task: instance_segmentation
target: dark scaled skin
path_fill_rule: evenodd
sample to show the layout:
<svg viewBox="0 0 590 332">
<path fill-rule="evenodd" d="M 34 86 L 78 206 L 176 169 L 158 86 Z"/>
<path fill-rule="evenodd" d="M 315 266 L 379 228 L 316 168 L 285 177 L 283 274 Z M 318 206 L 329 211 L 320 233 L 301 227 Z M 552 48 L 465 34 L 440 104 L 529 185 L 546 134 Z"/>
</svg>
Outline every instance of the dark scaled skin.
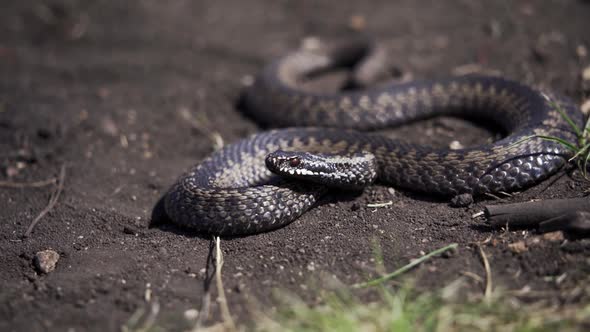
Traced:
<svg viewBox="0 0 590 332">
<path fill-rule="evenodd" d="M 314 205 L 328 189 L 323 184 L 280 177 L 269 170 L 267 164 L 277 173 L 281 173 L 270 157 L 292 152 L 306 152 L 337 156 L 374 155 L 377 181 L 396 187 L 450 197 L 460 194 L 481 195 L 487 193 L 510 192 L 530 187 L 553 174 L 566 164 L 572 153 L 559 144 L 536 137 L 541 134 L 575 142 L 576 137 L 555 106 L 561 107 L 579 127 L 583 122 L 582 112 L 568 100 L 500 77 L 468 76 L 428 81 L 419 81 L 364 90 L 327 94 L 319 94 L 303 91 L 297 87 L 297 82 L 308 73 L 338 65 L 338 60 L 347 57 L 331 54 L 317 54 L 301 51 L 287 56 L 268 66 L 246 92 L 245 104 L 249 112 L 263 123 L 281 126 L 300 126 L 263 132 L 224 147 L 182 176 L 171 188 L 165 198 L 165 210 L 174 222 L 204 233 L 222 235 L 243 235 L 267 231 L 281 227 L 293 221 Z M 504 129 L 508 136 L 496 142 L 458 150 L 438 149 L 337 127 L 365 129 L 383 128 L 437 115 L 452 115 L 490 120 Z"/>
</svg>

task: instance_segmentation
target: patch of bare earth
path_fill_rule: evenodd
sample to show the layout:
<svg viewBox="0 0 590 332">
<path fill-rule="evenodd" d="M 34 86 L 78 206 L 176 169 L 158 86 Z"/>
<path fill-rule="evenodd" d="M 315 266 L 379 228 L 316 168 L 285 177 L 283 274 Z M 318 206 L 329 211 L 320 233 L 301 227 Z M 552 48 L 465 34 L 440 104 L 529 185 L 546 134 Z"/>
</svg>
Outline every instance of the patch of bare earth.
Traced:
<svg viewBox="0 0 590 332">
<path fill-rule="evenodd" d="M 172 1 L 2 1 L 0 13 L 0 181 L 28 185 L 0 186 L 0 331 L 117 330 L 140 309 L 148 311 L 158 302 L 158 316 L 164 327 L 176 329 L 189 325 L 182 313 L 202 306 L 210 240 L 166 223 L 149 228 L 154 205 L 179 174 L 208 155 L 221 137 L 226 144 L 260 129 L 235 108 L 242 88 L 268 61 L 299 46 L 305 36 L 341 36 L 353 26 L 384 42 L 400 75 L 410 78 L 429 78 L 473 72 L 493 72 L 528 83 L 548 87 L 582 104 L 590 90 L 581 73 L 590 63 L 590 5 L 585 1 L 426 1 L 377 1 L 373 2 L 313 1 Z M 444 201 L 375 184 L 359 196 L 330 194 L 325 201 L 289 226 L 271 233 L 222 241 L 224 286 L 232 314 L 239 324 L 251 319 L 248 307 L 256 303 L 266 310 L 272 306 L 271 289 L 278 288 L 294 291 L 312 303 L 317 295 L 310 283 L 324 273 L 350 285 L 376 274 L 372 242 L 381 245 L 385 267 L 390 271 L 423 254 L 456 241 L 460 249 L 451 257 L 432 259 L 411 272 L 419 289 L 436 289 L 467 274 L 466 293 L 482 294 L 484 269 L 476 243 L 483 243 L 496 287 L 522 291 L 522 303 L 543 300 L 558 306 L 588 302 L 584 289 L 590 269 L 588 241 L 546 237 L 524 230 L 494 230 L 482 225 L 484 220 L 471 217 L 492 201 L 479 201 L 468 208 L 452 208 Z M 434 119 L 394 130 L 391 134 L 425 144 L 477 144 L 496 137 L 492 131 L 461 120 Z M 562 174 L 529 190 L 504 199 L 500 202 L 519 202 L 534 199 L 581 196 L 587 185 Z M 34 257 L 47 249 L 59 255 L 52 272 L 43 273 Z M 34 219 L 56 197 L 61 178 L 63 187 L 56 200 L 25 239 L 24 234 Z M 208 323 L 217 320 L 218 305 L 213 288 Z M 392 201 L 386 207 L 372 208 L 366 204 Z"/>
</svg>

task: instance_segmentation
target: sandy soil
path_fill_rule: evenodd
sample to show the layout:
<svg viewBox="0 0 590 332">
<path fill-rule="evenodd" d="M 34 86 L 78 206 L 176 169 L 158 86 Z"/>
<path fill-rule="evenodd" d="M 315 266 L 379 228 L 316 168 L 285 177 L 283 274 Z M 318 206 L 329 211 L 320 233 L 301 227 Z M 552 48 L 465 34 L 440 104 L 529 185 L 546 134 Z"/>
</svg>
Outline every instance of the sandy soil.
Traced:
<svg viewBox="0 0 590 332">
<path fill-rule="evenodd" d="M 55 207 L 43 218 L 27 239 L 22 236 L 34 217 L 46 206 L 55 186 L 35 188 L 0 188 L 0 331 L 89 330 L 118 330 L 135 311 L 157 301 L 161 306 L 160 318 L 162 326 L 178 330 L 187 324 L 182 314 L 190 308 L 201 309 L 210 240 L 151 217 L 156 202 L 180 173 L 209 154 L 215 146 L 214 133 L 218 133 L 226 144 L 261 129 L 235 107 L 242 88 L 266 62 L 299 46 L 302 39 L 310 36 L 343 37 L 355 26 L 386 44 L 398 72 L 411 78 L 431 78 L 474 71 L 492 71 L 523 82 L 545 86 L 581 102 L 590 90 L 579 78 L 590 58 L 582 52 L 590 47 L 590 4 L 586 1 L 422 1 L 419 6 L 413 1 L 224 1 L 3 1 L 0 13 L 0 181 L 32 182 L 58 176 L 61 165 L 66 165 L 64 188 Z M 468 273 L 485 274 L 475 242 L 488 240 L 483 247 L 490 260 L 495 286 L 509 290 L 532 289 L 524 302 L 542 299 L 557 305 L 588 302 L 588 294 L 579 290 L 588 280 L 590 242 L 548 238 L 523 230 L 492 230 L 472 215 L 494 200 L 481 201 L 468 208 L 452 208 L 444 201 L 376 185 L 360 196 L 330 195 L 324 202 L 287 227 L 270 233 L 223 241 L 224 281 L 231 312 L 242 323 L 250 318 L 248 307 L 257 302 L 264 311 L 273 307 L 272 290 L 278 288 L 295 292 L 312 303 L 318 293 L 312 282 L 326 275 L 346 283 L 359 282 L 376 273 L 372 242 L 381 245 L 386 269 L 391 270 L 424 253 L 457 241 L 460 249 L 450 257 L 433 259 L 410 273 L 420 289 L 436 289 Z M 466 146 L 498 137 L 492 130 L 454 119 L 435 119 L 395 129 L 393 135 L 443 147 L 456 140 Z M 502 201 L 517 202 L 540 198 L 581 196 L 587 186 L 566 174 Z M 54 272 L 40 275 L 32 264 L 36 251 L 54 249 L 61 257 Z M 480 294 L 484 285 L 467 277 L 464 292 Z M 522 241 L 528 244 L 523 252 L 512 251 L 508 245 Z M 392 200 L 392 206 L 370 209 L 366 204 Z M 216 320 L 217 304 L 212 302 L 210 323 Z"/>
</svg>

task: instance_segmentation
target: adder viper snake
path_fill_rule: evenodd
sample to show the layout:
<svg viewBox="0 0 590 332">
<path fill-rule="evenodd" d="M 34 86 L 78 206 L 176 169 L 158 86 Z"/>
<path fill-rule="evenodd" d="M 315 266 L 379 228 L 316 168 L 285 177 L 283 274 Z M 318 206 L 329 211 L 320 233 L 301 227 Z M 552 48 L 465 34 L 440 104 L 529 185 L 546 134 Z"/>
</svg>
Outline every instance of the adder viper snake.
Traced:
<svg viewBox="0 0 590 332">
<path fill-rule="evenodd" d="M 535 184 L 554 173 L 567 162 L 572 153 L 559 144 L 536 137 L 545 134 L 572 141 L 577 138 L 555 106 L 561 107 L 579 126 L 584 118 L 575 105 L 566 99 L 499 77 L 467 76 L 429 81 L 419 81 L 332 93 L 313 93 L 300 88 L 300 81 L 335 67 L 357 64 L 358 72 L 371 70 L 371 49 L 367 44 L 324 51 L 300 50 L 279 59 L 266 67 L 244 94 L 246 110 L 260 122 L 275 126 L 292 128 L 265 131 L 226 146 L 213 154 L 178 179 L 164 198 L 165 210 L 175 223 L 209 234 L 228 235 L 251 234 L 279 228 L 293 221 L 314 205 L 327 189 L 324 184 L 280 177 L 269 170 L 267 163 L 276 173 L 282 167 L 302 170 L 291 174 L 320 174 L 304 168 L 314 163 L 297 154 L 289 156 L 289 151 L 300 151 L 323 154 L 330 160 L 342 155 L 352 158 L 342 163 L 354 168 L 358 160 L 364 162 L 373 160 L 377 181 L 397 187 L 439 195 L 452 196 L 464 193 L 475 195 L 519 190 Z M 490 120 L 503 128 L 508 135 L 496 142 L 457 150 L 431 148 L 360 131 L 389 127 L 437 115 L 449 115 Z"/>
</svg>

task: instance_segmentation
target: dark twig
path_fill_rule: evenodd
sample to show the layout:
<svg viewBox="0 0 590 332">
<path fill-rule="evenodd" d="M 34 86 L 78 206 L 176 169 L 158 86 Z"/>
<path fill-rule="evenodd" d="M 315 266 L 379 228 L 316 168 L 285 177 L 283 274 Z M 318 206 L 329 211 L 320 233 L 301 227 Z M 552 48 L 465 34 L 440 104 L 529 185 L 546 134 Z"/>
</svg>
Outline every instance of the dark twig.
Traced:
<svg viewBox="0 0 590 332">
<path fill-rule="evenodd" d="M 49 212 L 51 211 L 57 202 L 62 191 L 64 186 L 64 182 L 66 174 L 66 168 L 64 163 L 61 167 L 56 190 L 52 194 L 49 200 L 48 204 L 35 218 L 31 223 L 25 233 L 23 237 L 29 237 L 31 233 L 40 220 Z"/>
<path fill-rule="evenodd" d="M 216 265 L 214 261 L 215 257 L 214 253 L 215 251 L 215 241 L 216 240 L 212 239 L 209 244 L 209 249 L 206 261 L 205 274 L 205 278 L 203 282 L 204 293 L 201 300 L 201 306 L 197 320 L 192 330 L 193 331 L 197 331 L 201 330 L 206 321 L 210 315 L 211 293 L 210 291 L 212 282 L 215 276 L 216 272 Z"/>
<path fill-rule="evenodd" d="M 561 230 L 571 235 L 582 236 L 586 236 L 590 234 L 590 212 L 584 211 L 575 211 L 544 221 L 539 224 L 539 230 L 544 233 L 559 230 Z"/>
<path fill-rule="evenodd" d="M 490 225 L 497 227 L 501 227 L 506 225 L 520 227 L 536 227 L 541 222 L 573 212 L 578 211 L 586 211 L 590 212 L 590 198 L 574 198 L 572 199 L 556 199 L 519 203 L 512 204 L 494 205 L 486 206 L 484 211 Z"/>
</svg>

